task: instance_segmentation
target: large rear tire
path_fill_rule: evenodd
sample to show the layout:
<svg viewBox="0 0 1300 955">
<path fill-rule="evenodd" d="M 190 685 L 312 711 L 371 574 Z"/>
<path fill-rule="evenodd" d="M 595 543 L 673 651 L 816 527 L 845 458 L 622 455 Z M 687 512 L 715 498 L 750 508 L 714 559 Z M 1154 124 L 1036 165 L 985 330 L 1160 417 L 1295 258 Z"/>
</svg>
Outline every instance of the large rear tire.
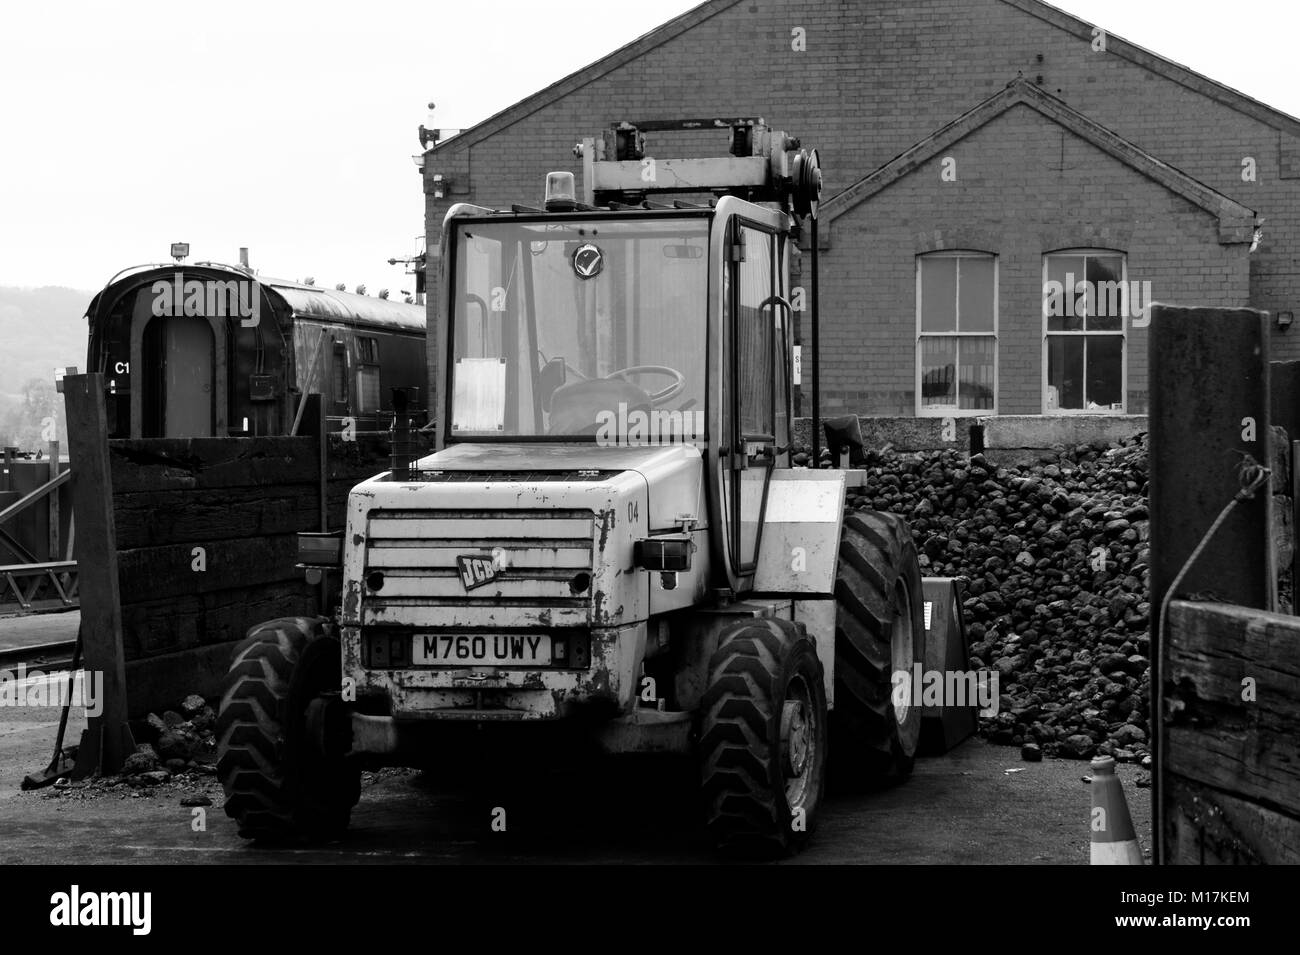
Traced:
<svg viewBox="0 0 1300 955">
<path fill-rule="evenodd" d="M 283 618 L 256 626 L 235 649 L 217 719 L 218 758 L 217 770 L 226 795 L 225 812 L 237 821 L 241 837 L 277 842 L 325 839 L 343 832 L 360 794 L 360 769 L 354 760 L 342 755 L 325 755 L 307 739 L 306 716 L 309 703 L 320 694 L 339 691 L 341 668 L 339 640 L 325 633 L 324 620 L 308 618 Z"/>
<path fill-rule="evenodd" d="M 779 619 L 750 619 L 731 626 L 721 634 L 718 648 L 711 658 L 709 686 L 702 699 L 701 751 L 703 788 L 709 832 L 723 851 L 765 856 L 787 855 L 801 848 L 814 830 L 825 787 L 827 713 L 823 672 L 814 643 L 801 624 Z"/>
<path fill-rule="evenodd" d="M 835 592 L 837 605 L 834 708 L 831 715 L 831 768 L 837 781 L 858 784 L 885 777 L 905 777 L 912 771 L 920 735 L 922 711 L 920 699 L 912 699 L 913 665 L 925 662 L 922 582 L 915 544 L 904 520 L 893 514 L 861 510 L 845 518 L 840 544 Z"/>
</svg>

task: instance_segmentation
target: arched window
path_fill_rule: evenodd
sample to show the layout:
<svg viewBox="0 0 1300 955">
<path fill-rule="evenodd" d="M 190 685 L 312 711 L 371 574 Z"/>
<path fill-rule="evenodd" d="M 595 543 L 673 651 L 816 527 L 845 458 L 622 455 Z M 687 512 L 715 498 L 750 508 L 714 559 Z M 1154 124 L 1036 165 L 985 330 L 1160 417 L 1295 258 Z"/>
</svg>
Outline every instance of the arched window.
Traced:
<svg viewBox="0 0 1300 955">
<path fill-rule="evenodd" d="M 944 251 L 917 256 L 917 414 L 923 416 L 956 416 L 997 413 L 997 386 L 998 273 L 996 256 L 986 253 Z"/>
</svg>

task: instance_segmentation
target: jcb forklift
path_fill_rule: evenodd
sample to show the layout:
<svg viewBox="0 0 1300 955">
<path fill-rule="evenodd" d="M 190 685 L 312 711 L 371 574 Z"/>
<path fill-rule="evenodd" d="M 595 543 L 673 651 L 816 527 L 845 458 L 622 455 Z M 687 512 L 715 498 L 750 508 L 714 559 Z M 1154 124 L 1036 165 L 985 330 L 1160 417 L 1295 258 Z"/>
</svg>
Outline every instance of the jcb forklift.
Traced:
<svg viewBox="0 0 1300 955">
<path fill-rule="evenodd" d="M 683 752 L 697 757 L 707 828 L 722 848 L 781 854 L 799 849 L 814 831 L 830 760 L 848 776 L 909 774 L 921 734 L 922 707 L 910 692 L 914 667 L 926 664 L 927 637 L 949 663 L 960 639 L 960 603 L 952 581 L 923 583 L 910 530 L 893 514 L 845 510 L 845 485 L 862 471 L 792 467 L 794 364 L 790 267 L 800 229 L 814 225 L 822 179 L 816 152 L 756 120 L 732 125 L 730 156 L 659 161 L 645 153 L 644 130 L 623 123 L 581 144 L 585 195 L 579 201 L 572 172 L 551 173 L 542 208 L 456 205 L 446 213 L 440 259 L 436 452 L 358 485 L 350 493 L 346 528 L 335 550 L 313 537 L 302 557 L 311 574 L 341 570 L 339 608 L 330 618 L 276 620 L 254 628 L 236 651 L 219 716 L 219 774 L 242 835 L 266 839 L 328 836 L 344 828 L 358 799 L 360 766 L 442 757 L 469 728 L 541 748 L 546 726 L 568 726 L 607 753 Z"/>
</svg>

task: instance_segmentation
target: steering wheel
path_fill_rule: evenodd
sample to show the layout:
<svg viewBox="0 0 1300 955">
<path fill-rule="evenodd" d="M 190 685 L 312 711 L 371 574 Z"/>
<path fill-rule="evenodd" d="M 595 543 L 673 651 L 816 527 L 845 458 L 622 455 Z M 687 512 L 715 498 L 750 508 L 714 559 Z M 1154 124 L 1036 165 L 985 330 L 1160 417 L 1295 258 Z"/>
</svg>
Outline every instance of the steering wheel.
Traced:
<svg viewBox="0 0 1300 955">
<path fill-rule="evenodd" d="M 685 376 L 675 369 L 660 365 L 637 365 L 617 370 L 607 375 L 606 379 L 617 379 L 627 381 L 634 376 L 654 374 L 671 377 L 675 380 L 661 391 L 649 394 L 649 398 L 653 406 L 659 406 L 680 395 L 685 388 L 686 382 Z"/>
</svg>

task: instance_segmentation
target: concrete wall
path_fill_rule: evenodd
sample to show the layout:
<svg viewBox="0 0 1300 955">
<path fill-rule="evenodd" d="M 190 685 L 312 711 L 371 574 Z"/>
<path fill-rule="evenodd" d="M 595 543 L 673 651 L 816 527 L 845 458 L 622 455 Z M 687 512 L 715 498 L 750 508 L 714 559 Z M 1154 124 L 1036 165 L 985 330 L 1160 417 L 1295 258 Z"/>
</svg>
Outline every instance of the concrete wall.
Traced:
<svg viewBox="0 0 1300 955">
<path fill-rule="evenodd" d="M 985 428 L 984 443 L 989 452 L 1032 451 L 1031 457 L 1059 446 L 1074 446 L 1099 442 L 1116 444 L 1147 430 L 1146 415 L 1120 415 L 1020 416 L 1009 415 L 965 419 L 950 419 L 900 416 L 868 416 L 859 418 L 865 447 L 881 449 L 888 445 L 897 451 L 915 451 L 970 448 L 970 427 L 978 421 Z M 811 418 L 795 419 L 795 440 L 798 445 L 809 445 Z M 819 445 L 825 447 L 824 434 Z"/>
</svg>

